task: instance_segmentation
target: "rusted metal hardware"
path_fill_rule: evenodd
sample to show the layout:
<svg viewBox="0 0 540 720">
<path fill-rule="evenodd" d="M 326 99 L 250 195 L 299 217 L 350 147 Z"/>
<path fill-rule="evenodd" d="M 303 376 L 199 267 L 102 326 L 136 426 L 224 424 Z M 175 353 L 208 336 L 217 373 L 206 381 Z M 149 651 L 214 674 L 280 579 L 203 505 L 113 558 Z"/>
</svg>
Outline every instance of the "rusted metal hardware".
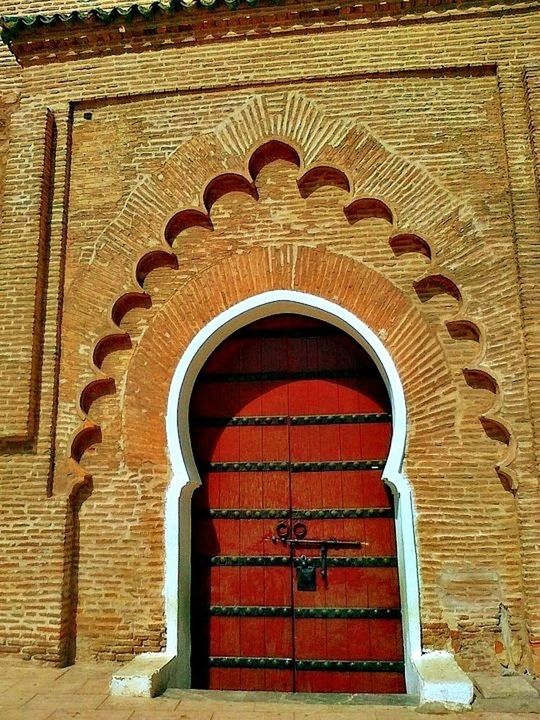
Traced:
<svg viewBox="0 0 540 720">
<path fill-rule="evenodd" d="M 298 619 L 401 619 L 401 608 L 391 608 L 323 607 L 301 607 L 283 606 L 254 606 L 232 605 L 211 605 L 208 612 L 213 616 L 236 617 L 289 617 L 293 615 Z"/>
<path fill-rule="evenodd" d="M 327 519 L 357 519 L 380 518 L 393 518 L 393 508 L 328 508 L 291 510 L 287 509 L 267 508 L 256 509 L 250 508 L 210 508 L 197 511 L 198 516 L 216 519 L 250 520 L 259 519 L 286 519 L 290 517 L 294 520 Z"/>
<path fill-rule="evenodd" d="M 286 566 L 295 565 L 299 558 L 292 558 L 288 555 L 265 555 L 247 556 L 229 555 L 199 556 L 199 562 L 205 562 L 213 566 Z M 359 557 L 337 556 L 332 556 L 327 559 L 327 567 L 397 567 L 397 556 L 363 556 Z M 321 557 L 313 557 L 311 560 L 317 568 L 321 566 Z"/>
<path fill-rule="evenodd" d="M 404 661 L 367 660 L 321 660 L 317 659 L 296 660 L 288 658 L 223 656 L 211 656 L 208 661 L 211 667 L 232 668 L 283 669 L 294 669 L 300 671 L 379 672 L 404 672 Z"/>
<path fill-rule="evenodd" d="M 296 473 L 301 472 L 322 472 L 368 470 L 382 470 L 387 462 L 383 458 L 357 461 L 352 460 L 342 461 L 293 462 L 281 461 L 215 462 L 200 464 L 199 469 L 201 473 L 212 472 L 267 472 L 280 471 Z"/>
<path fill-rule="evenodd" d="M 211 417 L 191 417 L 192 426 L 199 427 L 258 426 L 278 426 L 290 424 L 296 426 L 310 425 L 349 424 L 361 424 L 391 422 L 391 413 L 351 413 L 347 414 L 328 414 L 288 416 L 281 415 L 255 416 Z"/>
</svg>

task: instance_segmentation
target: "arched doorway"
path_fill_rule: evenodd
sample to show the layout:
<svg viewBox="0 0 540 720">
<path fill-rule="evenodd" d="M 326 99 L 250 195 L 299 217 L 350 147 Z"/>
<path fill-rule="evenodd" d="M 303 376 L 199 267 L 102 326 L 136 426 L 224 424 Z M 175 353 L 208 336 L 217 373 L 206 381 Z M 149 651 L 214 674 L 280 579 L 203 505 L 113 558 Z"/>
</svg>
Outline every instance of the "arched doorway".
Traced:
<svg viewBox="0 0 540 720">
<path fill-rule="evenodd" d="M 253 321 L 281 313 L 296 313 L 325 321 L 347 333 L 368 353 L 383 377 L 391 401 L 393 426 L 391 444 L 382 477 L 393 493 L 396 518 L 396 533 L 404 644 L 404 661 L 407 692 L 413 695 L 422 692 L 422 681 L 417 664 L 424 660 L 421 644 L 418 562 L 416 550 L 414 509 L 411 485 L 402 469 L 407 437 L 407 411 L 403 386 L 394 361 L 376 333 L 357 316 L 337 303 L 307 292 L 279 289 L 256 294 L 223 309 L 194 336 L 182 355 L 173 376 L 168 399 L 166 424 L 171 470 L 171 481 L 165 497 L 165 565 L 164 592 L 167 630 L 165 659 L 172 664 L 168 676 L 169 686 L 186 688 L 191 686 L 190 656 L 191 652 L 190 607 L 191 565 L 191 496 L 201 481 L 192 451 L 189 420 L 189 409 L 193 388 L 201 369 L 213 351 L 232 333 Z"/>
<path fill-rule="evenodd" d="M 350 335 L 320 319 L 282 312 L 244 326 L 225 339 L 206 361 L 195 382 L 191 398 L 189 423 L 194 457 L 202 483 L 192 496 L 191 611 L 191 685 L 218 689 L 279 690 L 305 692 L 405 692 L 400 596 L 393 497 L 382 478 L 392 438 L 391 403 L 385 382 L 372 358 Z"/>
</svg>

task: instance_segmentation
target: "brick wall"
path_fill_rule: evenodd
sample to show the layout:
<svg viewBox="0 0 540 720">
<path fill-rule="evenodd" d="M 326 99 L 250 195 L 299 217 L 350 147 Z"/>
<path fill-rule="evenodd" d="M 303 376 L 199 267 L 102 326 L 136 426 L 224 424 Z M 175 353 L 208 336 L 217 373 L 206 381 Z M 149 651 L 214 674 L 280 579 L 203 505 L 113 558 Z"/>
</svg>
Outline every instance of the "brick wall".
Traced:
<svg viewBox="0 0 540 720">
<path fill-rule="evenodd" d="M 270 286 L 305 288 L 351 307 L 385 338 L 403 376 L 411 419 L 406 465 L 417 503 L 424 647 L 452 647 L 464 667 L 531 666 L 531 645 L 540 639 L 540 559 L 538 555 L 538 342 L 538 188 L 533 155 L 537 150 L 539 15 L 510 12 L 443 21 L 365 26 L 240 42 L 200 43 L 165 50 L 32 65 L 21 70 L 5 51 L 0 67 L 2 148 L 1 303 L 3 318 L 0 378 L 4 443 L 0 463 L 3 650 L 50 661 L 91 657 L 122 659 L 163 646 L 163 498 L 169 475 L 163 420 L 168 384 L 184 346 L 204 322 L 227 303 Z M 278 138 L 297 151 L 301 166 L 282 158 L 249 175 L 252 152 L 269 138 Z M 177 219 L 178 237 L 164 237 L 169 218 L 189 207 L 209 215 L 214 230 Z M 374 196 L 390 208 L 377 218 L 360 203 L 348 216 L 343 208 Z M 227 172 L 243 175 L 258 197 L 226 182 Z M 373 308 L 359 287 L 387 288 Z M 320 168 L 305 187 L 297 181 L 311 166 Z M 204 298 L 205 316 L 193 303 Z"/>
</svg>

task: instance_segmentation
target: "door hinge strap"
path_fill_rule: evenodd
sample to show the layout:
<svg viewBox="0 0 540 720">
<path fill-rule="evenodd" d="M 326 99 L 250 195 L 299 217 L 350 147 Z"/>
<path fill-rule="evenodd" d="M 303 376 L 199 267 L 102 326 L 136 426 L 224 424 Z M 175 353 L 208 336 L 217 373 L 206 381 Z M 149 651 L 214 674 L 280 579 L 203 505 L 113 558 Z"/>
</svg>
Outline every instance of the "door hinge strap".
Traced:
<svg viewBox="0 0 540 720">
<path fill-rule="evenodd" d="M 288 424 L 288 416 L 235 416 L 233 417 L 196 417 L 191 419 L 191 423 L 196 427 L 217 427 L 240 426 L 275 426 Z"/>
<path fill-rule="evenodd" d="M 393 518 L 393 508 L 388 508 L 340 508 L 310 509 L 292 510 L 292 519 L 334 519 L 367 518 Z"/>
<path fill-rule="evenodd" d="M 246 668 L 269 669 L 294 669 L 294 661 L 290 658 L 249 657 L 235 657 L 212 656 L 208 658 L 210 667 L 227 668 Z"/>
<path fill-rule="evenodd" d="M 237 519 L 241 520 L 274 519 L 286 519 L 290 516 L 290 511 L 286 509 L 242 509 L 224 508 L 222 509 L 211 509 L 201 511 L 200 516 L 215 519 Z"/>
<path fill-rule="evenodd" d="M 285 461 L 280 461 L 260 462 L 254 461 L 252 462 L 221 462 L 207 463 L 199 466 L 199 471 L 203 472 L 254 472 L 289 471 L 290 464 Z"/>
<path fill-rule="evenodd" d="M 299 607 L 294 610 L 295 619 L 396 619 L 401 617 L 401 610 L 397 608 L 328 608 Z M 294 613 L 291 606 L 231 606 L 211 605 L 209 611 L 212 616 L 237 617 L 290 617 Z"/>
<path fill-rule="evenodd" d="M 320 471 L 324 472 L 335 471 L 362 470 L 382 470 L 386 463 L 386 459 L 369 459 L 371 460 L 327 461 L 305 462 L 293 462 L 290 464 L 291 472 L 316 472 Z"/>
<path fill-rule="evenodd" d="M 212 605 L 210 608 L 210 615 L 219 616 L 248 617 L 288 617 L 292 615 L 292 607 L 288 606 L 226 606 Z"/>
<path fill-rule="evenodd" d="M 201 374 L 197 380 L 202 383 L 231 382 L 249 382 L 316 379 L 332 379 L 371 378 L 377 377 L 377 372 L 371 369 L 359 367 L 359 368 L 328 370 L 280 371 L 246 372 L 248 373 L 215 373 Z"/>
<path fill-rule="evenodd" d="M 358 424 L 391 422 L 391 413 L 352 413 L 350 414 L 306 415 L 292 416 L 275 415 L 265 416 L 199 417 L 191 418 L 191 423 L 196 427 L 217 427 L 240 426 L 280 426 L 287 425 L 290 419 L 291 425 L 300 426 L 305 425 Z"/>
<path fill-rule="evenodd" d="M 401 617 L 401 610 L 397 608 L 316 608 L 308 607 L 310 608 L 295 608 L 294 613 L 294 617 L 302 619 L 318 618 L 331 619 L 393 619 Z"/>
<path fill-rule="evenodd" d="M 393 508 L 339 508 L 295 510 L 291 512 L 287 509 L 257 509 L 215 508 L 213 509 L 203 509 L 197 512 L 197 516 L 215 519 L 287 519 L 291 515 L 293 519 L 346 519 L 365 518 L 393 518 Z"/>
<path fill-rule="evenodd" d="M 365 556 L 361 557 L 347 556 L 327 556 L 326 563 L 328 567 L 397 567 L 397 556 Z M 322 561 L 320 556 L 309 558 L 311 564 L 317 567 L 321 567 Z M 299 558 L 294 558 L 294 566 L 298 566 Z"/>
<path fill-rule="evenodd" d="M 295 660 L 288 658 L 218 656 L 209 656 L 209 663 L 210 667 L 234 668 L 279 669 L 294 669 L 301 671 L 378 672 L 404 672 L 404 663 L 400 661 L 362 660 L 351 661 L 347 660 Z"/>
<path fill-rule="evenodd" d="M 390 413 L 353 413 L 351 414 L 306 415 L 298 416 L 291 416 L 290 420 L 292 425 L 317 425 L 340 424 L 356 424 L 375 423 L 390 422 L 392 418 Z"/>
<path fill-rule="evenodd" d="M 365 661 L 331 660 L 297 660 L 295 663 L 295 669 L 299 671 L 338 671 L 345 672 L 349 671 L 370 672 L 404 672 L 404 663 L 401 661 L 379 661 L 369 660 Z"/>
<path fill-rule="evenodd" d="M 202 561 L 206 560 L 210 564 L 214 566 L 290 566 L 290 557 L 287 555 L 269 556 L 228 556 L 222 555 L 220 556 L 214 556 L 207 558 L 199 557 L 198 560 Z"/>
<path fill-rule="evenodd" d="M 291 562 L 290 555 L 246 556 L 217 555 L 209 557 L 198 556 L 197 562 L 206 562 L 215 566 L 289 566 Z M 328 567 L 393 567 L 397 566 L 397 558 L 393 556 L 335 557 L 327 557 L 327 563 Z M 321 561 L 321 557 L 310 557 L 310 562 L 316 567 L 320 567 Z M 296 557 L 293 564 L 296 566 L 298 560 Z"/>
<path fill-rule="evenodd" d="M 266 472 L 274 471 L 309 472 L 322 472 L 368 470 L 382 470 L 386 463 L 386 459 L 372 459 L 366 460 L 299 462 L 272 461 L 264 462 L 253 461 L 245 462 L 214 462 L 201 464 L 199 468 L 200 472 Z"/>
<path fill-rule="evenodd" d="M 313 338 L 330 337 L 341 338 L 341 331 L 333 326 L 327 326 L 288 328 L 252 328 L 249 325 L 236 331 L 232 337 L 235 338 L 253 338 L 257 339 L 268 338 Z"/>
</svg>

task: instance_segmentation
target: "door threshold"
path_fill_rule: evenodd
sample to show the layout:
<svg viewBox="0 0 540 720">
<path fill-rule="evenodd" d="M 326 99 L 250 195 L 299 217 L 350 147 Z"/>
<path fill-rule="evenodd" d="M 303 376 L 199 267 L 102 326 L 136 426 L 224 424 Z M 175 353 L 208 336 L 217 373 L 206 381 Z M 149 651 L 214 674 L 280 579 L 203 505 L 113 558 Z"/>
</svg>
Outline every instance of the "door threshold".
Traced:
<svg viewBox="0 0 540 720">
<path fill-rule="evenodd" d="M 169 688 L 165 691 L 164 696 L 178 699 L 223 702 L 245 702 L 294 704 L 357 705 L 417 706 L 419 701 L 418 697 L 406 694 L 346 693 L 295 693 L 294 692 L 210 690 Z"/>
</svg>

